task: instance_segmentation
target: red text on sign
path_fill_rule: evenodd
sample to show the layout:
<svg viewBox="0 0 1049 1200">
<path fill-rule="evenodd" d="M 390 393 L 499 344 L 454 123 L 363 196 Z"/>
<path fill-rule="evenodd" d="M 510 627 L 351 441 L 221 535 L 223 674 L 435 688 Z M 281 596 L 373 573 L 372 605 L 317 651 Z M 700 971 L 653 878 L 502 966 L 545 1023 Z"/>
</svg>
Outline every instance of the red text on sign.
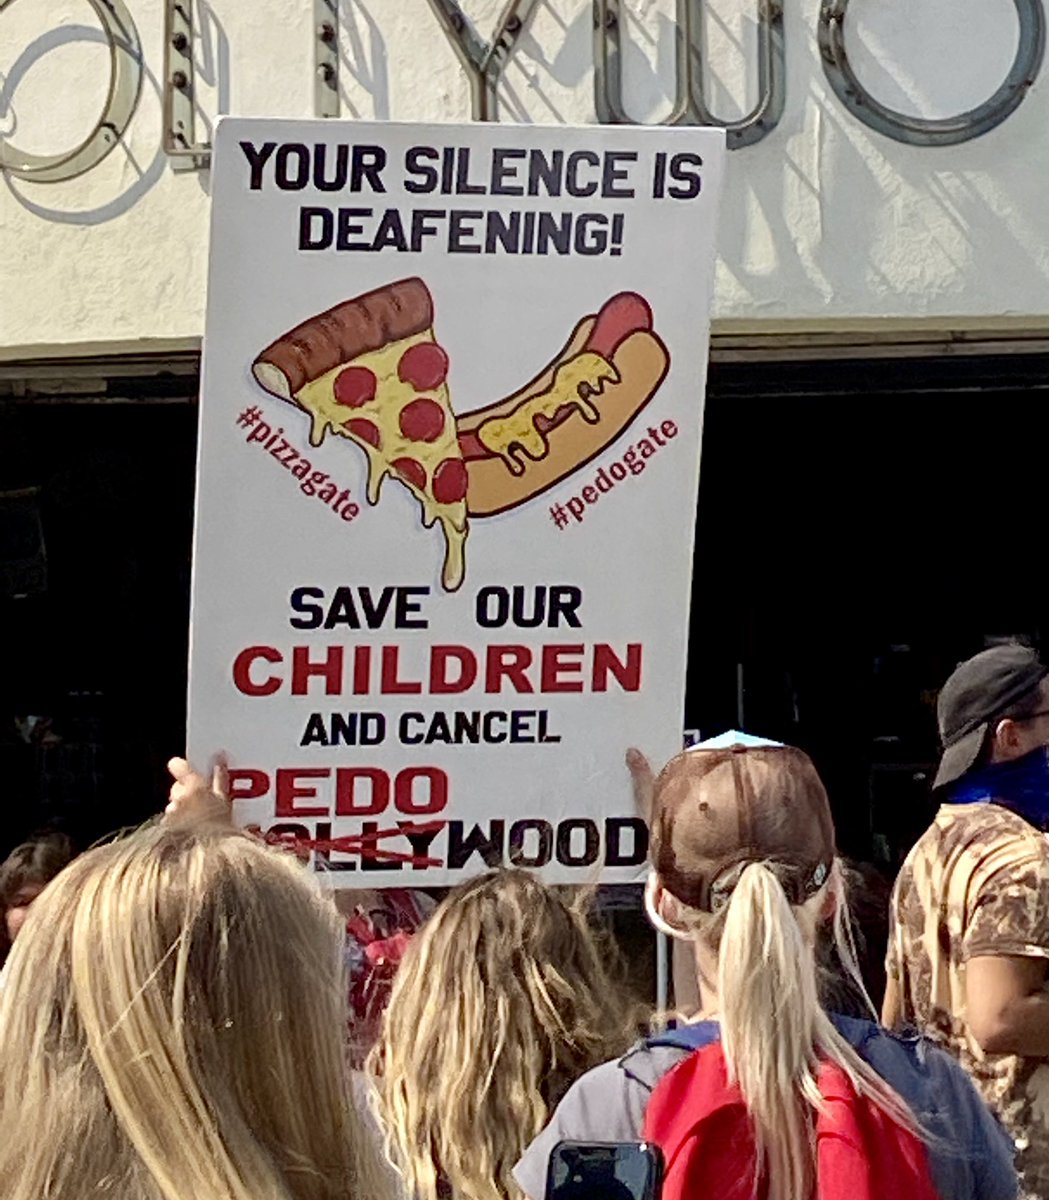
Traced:
<svg viewBox="0 0 1049 1200">
<path fill-rule="evenodd" d="M 515 644 L 486 646 L 481 652 L 462 645 L 436 645 L 429 648 L 424 663 L 403 664 L 399 646 L 333 645 L 323 648 L 296 645 L 289 652 L 262 644 L 242 649 L 233 662 L 232 683 L 243 696 L 262 697 L 282 692 L 297 696 L 316 694 L 331 696 L 376 694 L 463 694 L 476 686 L 487 694 L 516 693 L 604 693 L 616 687 L 625 692 L 639 692 L 642 680 L 642 644 L 629 642 L 621 652 L 607 643 L 548 644 L 538 648 Z"/>
<path fill-rule="evenodd" d="M 328 816 L 355 817 L 376 815 L 385 811 L 391 803 L 397 812 L 413 816 L 431 815 L 446 809 L 450 784 L 445 770 L 430 766 L 408 766 L 391 775 L 381 768 L 361 766 L 277 768 L 273 774 L 260 770 L 234 769 L 229 774 L 230 799 L 234 801 L 257 799 L 273 794 L 274 815 L 279 818 L 299 818 Z"/>
</svg>

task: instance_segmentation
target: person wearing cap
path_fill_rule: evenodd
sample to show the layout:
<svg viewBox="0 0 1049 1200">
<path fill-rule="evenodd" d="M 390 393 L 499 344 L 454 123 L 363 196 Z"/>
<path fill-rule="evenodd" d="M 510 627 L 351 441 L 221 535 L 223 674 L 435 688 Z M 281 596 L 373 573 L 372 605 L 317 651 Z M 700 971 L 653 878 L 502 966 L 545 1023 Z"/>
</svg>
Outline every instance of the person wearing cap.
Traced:
<svg viewBox="0 0 1049 1200">
<path fill-rule="evenodd" d="M 847 939 L 848 911 L 827 794 L 809 758 L 799 749 L 748 739 L 746 743 L 694 749 L 671 760 L 654 782 L 651 799 L 651 869 L 646 888 L 646 908 L 653 925 L 690 946 L 701 1009 L 695 1021 L 642 1042 L 622 1058 L 594 1068 L 575 1083 L 516 1167 L 515 1180 L 531 1200 L 543 1197 L 550 1154 L 560 1141 L 604 1142 L 648 1140 L 662 1146 L 668 1162 L 664 1196 L 758 1196 L 765 1200 L 853 1200 L 858 1196 L 891 1195 L 897 1200 L 1007 1200 L 1017 1194 L 1011 1146 L 954 1059 L 919 1039 L 894 1039 L 872 1021 L 833 1016 L 820 1003 L 816 949 L 817 931 L 828 922 L 835 931 L 842 962 L 855 965 Z M 664 1141 L 661 1121 L 670 1114 L 690 1146 Z"/>
<path fill-rule="evenodd" d="M 916 1027 L 957 1057 L 1014 1141 L 1023 1188 L 1029 1196 L 1049 1197 L 1049 840 L 1049 671 L 1032 649 L 1011 642 L 984 651 L 957 667 L 939 694 L 937 716 L 944 751 L 933 786 L 941 802 L 933 822 L 906 858 L 893 891 L 884 1024 Z"/>
</svg>

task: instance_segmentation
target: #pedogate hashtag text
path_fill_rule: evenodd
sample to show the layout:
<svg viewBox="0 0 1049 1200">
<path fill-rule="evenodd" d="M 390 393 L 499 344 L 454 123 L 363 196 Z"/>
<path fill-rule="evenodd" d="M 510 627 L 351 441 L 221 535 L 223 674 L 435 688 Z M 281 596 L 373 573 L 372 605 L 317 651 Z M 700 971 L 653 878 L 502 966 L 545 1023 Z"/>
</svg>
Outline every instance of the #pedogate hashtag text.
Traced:
<svg viewBox="0 0 1049 1200">
<path fill-rule="evenodd" d="M 648 461 L 678 435 L 679 431 L 674 421 L 666 419 L 658 427 L 650 426 L 643 437 L 629 447 L 622 455 L 607 466 L 601 466 L 592 478 L 592 482 L 585 484 L 579 494 L 570 496 L 562 502 L 555 502 L 550 508 L 551 520 L 559 531 L 569 526 L 569 517 L 582 524 L 588 508 L 598 503 L 602 496 L 611 492 L 618 485 L 642 474 L 648 465 Z"/>
<path fill-rule="evenodd" d="M 559 530 L 567 526 L 569 518 L 566 510 L 563 505 L 556 503 L 550 507 L 550 515 L 553 522 Z"/>
<path fill-rule="evenodd" d="M 350 488 L 340 488 L 326 471 L 314 469 L 312 462 L 285 437 L 283 427 L 274 429 L 262 419 L 262 409 L 254 405 L 241 411 L 236 420 L 237 426 L 248 429 L 245 443 L 257 445 L 296 479 L 301 492 L 308 497 L 314 497 L 347 522 L 353 521 L 360 513 L 360 507 L 352 500 Z"/>
</svg>

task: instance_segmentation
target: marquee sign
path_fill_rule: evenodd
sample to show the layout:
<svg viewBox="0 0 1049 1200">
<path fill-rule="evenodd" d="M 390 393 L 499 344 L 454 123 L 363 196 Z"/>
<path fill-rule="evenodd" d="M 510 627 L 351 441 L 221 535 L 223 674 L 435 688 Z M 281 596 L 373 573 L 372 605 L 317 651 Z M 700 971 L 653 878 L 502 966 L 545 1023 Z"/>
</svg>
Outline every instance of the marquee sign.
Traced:
<svg viewBox="0 0 1049 1200">
<path fill-rule="evenodd" d="M 1012 66 L 996 92 L 981 104 L 954 117 L 932 120 L 903 113 L 883 104 L 864 87 L 849 61 L 845 33 L 849 0 L 822 0 L 817 34 L 825 75 L 835 96 L 855 119 L 896 142 L 922 146 L 955 145 L 981 136 L 1005 121 L 1022 102 L 1040 72 L 1045 52 L 1046 20 L 1043 0 L 1014 0 L 1019 24 L 1017 50 Z M 759 143 L 779 124 L 786 100 L 785 50 L 782 0 L 757 0 L 758 98 L 753 110 L 738 120 L 723 120 L 709 109 L 702 79 L 707 55 L 703 40 L 704 0 L 678 0 L 675 104 L 662 124 L 674 126 L 714 126 L 726 129 L 728 148 L 737 150 Z M 29 155 L 0 137 L 0 168 L 17 177 L 40 182 L 61 182 L 91 171 L 118 143 L 138 107 L 144 55 L 132 17 L 123 0 L 90 0 L 110 48 L 111 80 L 105 104 L 90 134 L 79 146 L 51 155 Z M 517 43 L 537 7 L 537 0 L 507 0 L 490 40 L 481 37 L 456 0 L 428 0 L 439 25 L 470 80 L 472 119 L 485 122 L 499 121 L 497 88 Z M 210 164 L 210 145 L 196 140 L 194 129 L 194 0 L 165 0 L 164 148 L 175 170 L 197 170 Z M 593 0 L 594 109 L 599 124 L 638 124 L 624 104 L 620 63 L 625 46 L 624 19 L 625 0 Z M 324 117 L 339 116 L 338 0 L 314 0 L 314 115 Z M 0 14 L 14 2 L 0 0 Z"/>
</svg>

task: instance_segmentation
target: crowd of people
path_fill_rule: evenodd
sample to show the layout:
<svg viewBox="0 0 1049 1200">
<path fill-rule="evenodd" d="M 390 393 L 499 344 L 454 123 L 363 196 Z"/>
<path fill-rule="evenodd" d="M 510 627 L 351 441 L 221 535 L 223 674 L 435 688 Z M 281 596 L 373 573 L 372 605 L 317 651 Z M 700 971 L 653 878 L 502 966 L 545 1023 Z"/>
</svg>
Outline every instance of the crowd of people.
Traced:
<svg viewBox="0 0 1049 1200">
<path fill-rule="evenodd" d="M 944 753 L 936 783 L 940 809 L 899 873 L 888 910 L 887 983 L 880 1023 L 859 964 L 848 890 L 863 880 L 839 857 L 828 794 L 802 750 L 754 739 L 683 752 L 655 775 L 635 750 L 626 759 L 652 838 L 645 904 L 651 924 L 674 939 L 675 1014 L 645 1013 L 624 985 L 615 948 L 594 921 L 586 893 L 550 887 L 522 870 L 495 870 L 454 888 L 435 908 L 388 896 L 343 914 L 296 858 L 233 828 L 221 762 L 207 779 L 176 759 L 167 811 L 155 824 L 79 855 L 54 836 L 18 848 L 0 868 L 3 970 L 0 1005 L 0 1197 L 19 1200 L 543 1200 L 551 1157 L 558 1142 L 653 1142 L 665 1157 L 664 1196 L 751 1200 L 998 1200 L 1049 1195 L 1049 673 L 1031 649 L 1009 643 L 962 663 L 940 693 L 938 714 Z M 351 959 L 368 959 L 379 998 L 352 1004 Z"/>
</svg>

